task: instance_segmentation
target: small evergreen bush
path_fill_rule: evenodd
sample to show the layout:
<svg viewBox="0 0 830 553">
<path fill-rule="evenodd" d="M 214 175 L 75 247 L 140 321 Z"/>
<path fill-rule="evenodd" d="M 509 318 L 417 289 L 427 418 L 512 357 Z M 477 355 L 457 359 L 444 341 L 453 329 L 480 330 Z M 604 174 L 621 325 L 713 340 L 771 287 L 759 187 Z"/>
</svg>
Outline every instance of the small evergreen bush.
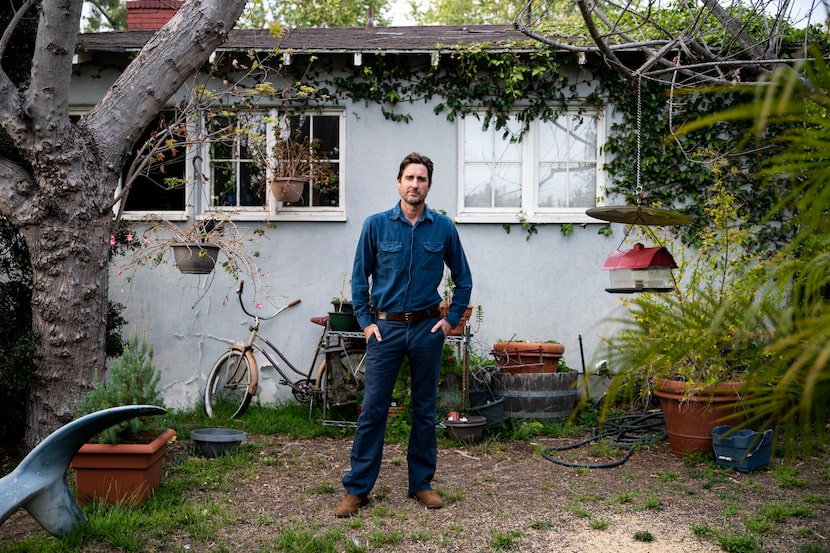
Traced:
<svg viewBox="0 0 830 553">
<path fill-rule="evenodd" d="M 109 408 L 126 405 L 156 405 L 164 408 L 163 400 L 157 389 L 160 374 L 152 362 L 153 348 L 149 345 L 145 336 L 140 339 L 134 332 L 125 346 L 123 354 L 115 360 L 109 371 L 109 377 L 105 382 L 99 381 L 78 404 L 77 411 L 79 416 Z M 124 443 L 148 441 L 157 435 L 160 425 L 156 417 L 139 417 L 114 425 L 97 436 L 100 443 Z"/>
</svg>

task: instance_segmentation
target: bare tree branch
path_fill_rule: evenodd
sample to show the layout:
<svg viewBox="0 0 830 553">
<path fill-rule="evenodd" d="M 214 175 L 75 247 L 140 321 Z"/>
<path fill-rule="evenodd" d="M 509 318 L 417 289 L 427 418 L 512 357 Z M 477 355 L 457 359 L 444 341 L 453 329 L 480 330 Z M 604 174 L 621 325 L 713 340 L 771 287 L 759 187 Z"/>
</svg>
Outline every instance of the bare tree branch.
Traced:
<svg viewBox="0 0 830 553">
<path fill-rule="evenodd" d="M 27 0 L 15 13 L 0 39 L 0 59 L 2 58 L 7 47 L 11 39 L 11 37 L 19 22 L 25 14 L 34 4 L 36 0 Z"/>
<path fill-rule="evenodd" d="M 627 79 L 644 78 L 660 81 L 667 85 L 681 87 L 698 85 L 751 84 L 763 82 L 768 74 L 781 64 L 791 65 L 797 60 L 789 58 L 792 52 L 785 52 L 785 33 L 792 29 L 789 18 L 792 8 L 791 0 L 761 0 L 751 5 L 744 5 L 739 1 L 727 8 L 718 0 L 686 0 L 670 9 L 672 14 L 682 13 L 683 28 L 670 29 L 651 3 L 641 8 L 632 2 L 618 3 L 613 0 L 579 0 L 575 3 L 590 38 L 590 43 L 553 35 L 534 28 L 529 17 L 529 4 L 514 17 L 514 27 L 531 38 L 564 51 L 598 53 L 612 67 Z M 621 51 L 642 53 L 642 61 L 633 65 L 630 57 L 620 58 Z M 804 55 L 792 57 L 806 57 L 807 34 L 805 31 Z"/>
</svg>

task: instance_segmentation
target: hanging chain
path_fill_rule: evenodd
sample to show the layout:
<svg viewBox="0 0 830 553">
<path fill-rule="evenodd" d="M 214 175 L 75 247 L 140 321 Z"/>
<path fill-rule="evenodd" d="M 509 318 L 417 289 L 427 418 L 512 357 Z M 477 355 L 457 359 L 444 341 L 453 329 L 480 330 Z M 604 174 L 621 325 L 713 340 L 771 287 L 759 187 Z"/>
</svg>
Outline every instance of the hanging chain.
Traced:
<svg viewBox="0 0 830 553">
<path fill-rule="evenodd" d="M 636 125 L 636 185 L 635 192 L 637 199 L 637 203 L 639 206 L 643 193 L 643 189 L 641 181 L 641 137 L 642 115 L 641 86 L 641 76 L 638 74 L 637 83 L 637 102 Z"/>
</svg>

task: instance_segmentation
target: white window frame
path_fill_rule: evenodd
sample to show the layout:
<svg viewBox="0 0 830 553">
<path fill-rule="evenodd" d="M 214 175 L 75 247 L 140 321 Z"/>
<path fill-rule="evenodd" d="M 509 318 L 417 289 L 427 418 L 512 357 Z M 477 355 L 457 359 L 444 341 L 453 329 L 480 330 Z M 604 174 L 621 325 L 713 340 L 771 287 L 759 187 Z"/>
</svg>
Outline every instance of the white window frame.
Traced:
<svg viewBox="0 0 830 553">
<path fill-rule="evenodd" d="M 518 146 L 521 148 L 521 207 L 489 207 L 481 208 L 465 207 L 465 188 L 464 190 L 466 164 L 465 153 L 465 120 L 461 119 L 458 125 L 458 168 L 459 182 L 457 199 L 458 213 L 454 220 L 460 223 L 519 223 L 523 221 L 533 223 L 597 223 L 597 220 L 585 214 L 587 207 L 554 208 L 538 206 L 539 160 L 539 125 L 545 121 L 533 120 Z M 561 114 L 570 116 L 595 117 L 597 138 L 596 167 L 596 194 L 595 206 L 600 206 L 605 196 L 604 147 L 606 140 L 606 114 L 604 109 L 596 108 L 572 108 Z M 483 118 L 481 113 L 477 119 L 474 114 L 465 116 L 479 121 Z"/>
<path fill-rule="evenodd" d="M 338 171 L 339 195 L 337 207 L 317 206 L 310 207 L 296 206 L 285 206 L 274 197 L 269 189 L 268 195 L 269 199 L 269 211 L 272 220 L 281 221 L 346 221 L 345 171 L 346 155 L 346 124 L 345 110 L 332 108 L 326 109 L 316 109 L 305 112 L 309 116 L 338 116 L 339 124 L 338 128 L 340 148 L 338 163 Z M 276 123 L 268 126 L 267 142 L 268 140 L 269 150 L 276 141 Z M 279 110 L 272 110 L 270 116 L 276 119 L 280 114 Z"/>
<path fill-rule="evenodd" d="M 263 221 L 346 221 L 346 195 L 345 191 L 346 157 L 345 145 L 346 139 L 345 110 L 333 108 L 308 110 L 308 115 L 315 116 L 324 115 L 328 116 L 337 115 L 339 124 L 338 128 L 340 147 L 340 156 L 338 160 L 339 203 L 338 207 L 288 207 L 276 199 L 269 188 L 265 206 L 213 206 L 210 164 L 210 144 L 206 143 L 189 148 L 186 154 L 185 195 L 186 199 L 185 211 L 130 211 L 124 213 L 124 217 L 131 220 L 154 219 L 162 218 L 173 221 L 181 221 L 207 217 L 216 212 L 227 212 L 233 220 L 258 222 Z M 274 141 L 276 122 L 282 110 L 271 108 L 251 111 L 261 113 L 270 121 L 266 128 L 266 140 L 269 145 Z M 204 118 L 200 116 L 198 125 L 205 125 Z M 193 129 L 193 133 L 199 133 L 202 129 Z"/>
</svg>

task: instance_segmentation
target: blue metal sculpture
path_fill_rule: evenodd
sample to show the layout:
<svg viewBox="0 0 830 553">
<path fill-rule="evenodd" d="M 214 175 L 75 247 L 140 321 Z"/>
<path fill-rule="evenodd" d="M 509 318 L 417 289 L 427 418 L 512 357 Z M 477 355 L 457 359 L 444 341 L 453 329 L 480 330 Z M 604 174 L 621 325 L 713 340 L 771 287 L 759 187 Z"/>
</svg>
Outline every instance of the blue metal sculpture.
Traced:
<svg viewBox="0 0 830 553">
<path fill-rule="evenodd" d="M 0 525 L 21 506 L 48 532 L 58 538 L 87 521 L 66 481 L 66 473 L 70 462 L 81 446 L 101 431 L 115 424 L 136 417 L 166 414 L 166 409 L 151 405 L 129 405 L 102 410 L 82 417 L 62 427 L 51 434 L 33 449 L 11 473 L 0 479 Z"/>
</svg>

